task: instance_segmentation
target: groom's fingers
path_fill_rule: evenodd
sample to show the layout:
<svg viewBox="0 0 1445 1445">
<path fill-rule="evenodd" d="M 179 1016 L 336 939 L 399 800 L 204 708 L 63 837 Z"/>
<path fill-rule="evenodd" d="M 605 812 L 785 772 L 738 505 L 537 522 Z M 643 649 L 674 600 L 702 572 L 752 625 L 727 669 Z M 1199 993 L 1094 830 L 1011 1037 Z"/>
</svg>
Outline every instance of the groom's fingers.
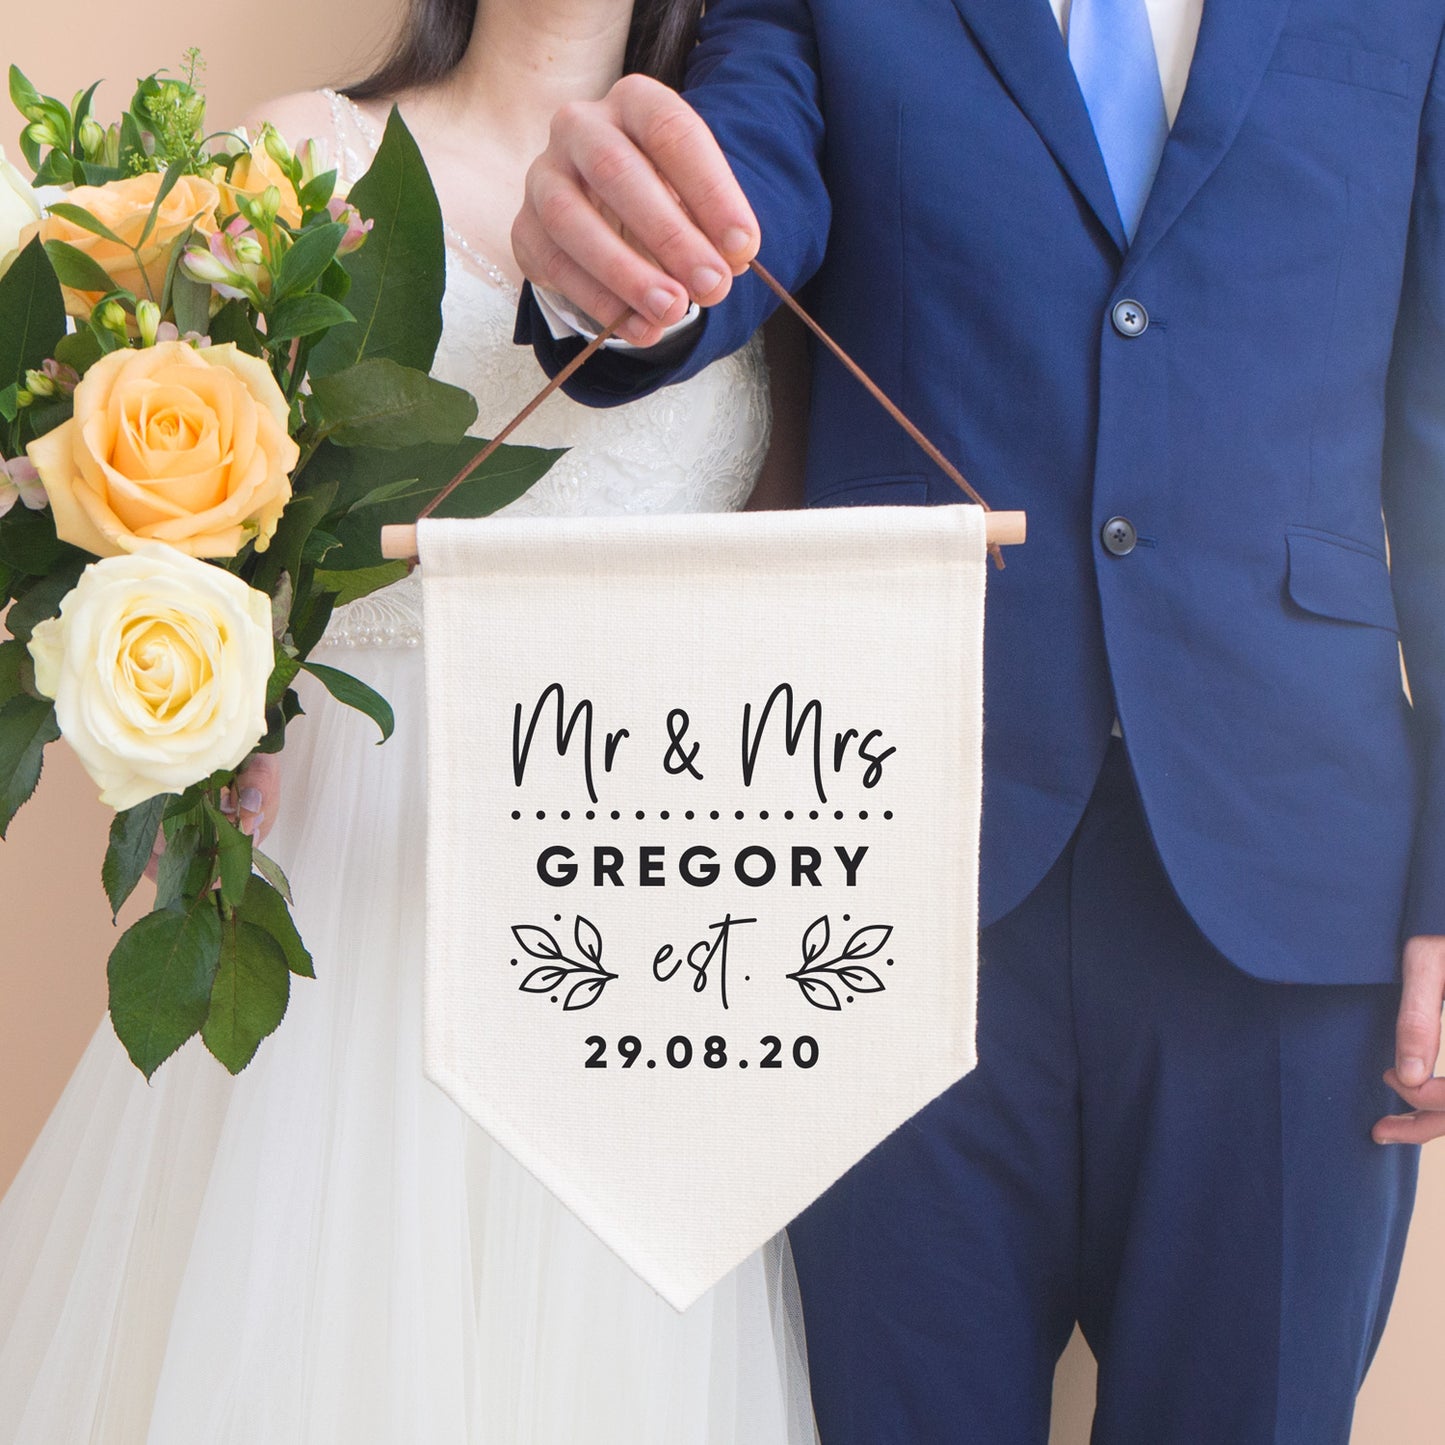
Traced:
<svg viewBox="0 0 1445 1445">
<path fill-rule="evenodd" d="M 689 219 L 711 243 L 734 274 L 742 272 L 757 252 L 759 230 L 756 218 L 717 140 L 699 114 L 677 93 L 649 77 L 633 74 L 617 82 L 607 100 L 614 106 L 622 129 L 648 159 L 672 189 Z M 641 234 L 647 234 L 628 216 L 627 223 Z"/>
<path fill-rule="evenodd" d="M 514 250 L 532 279 L 562 294 L 604 324 L 609 324 L 629 308 L 648 321 L 661 327 L 683 317 L 689 302 L 688 293 L 616 232 L 576 179 L 555 169 L 543 169 L 529 183 L 530 206 L 519 218 L 513 234 Z"/>
<path fill-rule="evenodd" d="M 674 92 L 650 78 L 629 75 L 601 101 L 568 104 L 554 116 L 549 147 L 529 170 L 523 209 L 513 230 L 514 252 L 525 274 L 607 323 L 625 307 L 659 327 L 681 318 L 690 299 L 716 305 L 730 290 L 732 276 L 744 270 L 757 249 L 758 225 L 720 149 L 700 116 Z M 579 285 L 573 266 L 590 278 L 591 300 L 557 283 L 565 272 Z M 609 297 L 618 304 L 611 317 L 593 305 Z"/>
</svg>

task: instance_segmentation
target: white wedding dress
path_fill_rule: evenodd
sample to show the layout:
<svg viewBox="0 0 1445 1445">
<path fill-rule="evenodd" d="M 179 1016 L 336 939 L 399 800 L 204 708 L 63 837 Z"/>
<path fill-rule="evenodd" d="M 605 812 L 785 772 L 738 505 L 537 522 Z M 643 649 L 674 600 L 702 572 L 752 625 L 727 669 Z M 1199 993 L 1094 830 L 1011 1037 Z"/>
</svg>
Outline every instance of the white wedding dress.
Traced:
<svg viewBox="0 0 1445 1445">
<path fill-rule="evenodd" d="M 396 708 L 396 732 L 380 747 L 376 726 L 302 673 L 295 684 L 306 711 L 288 730 L 279 814 L 263 846 L 286 869 L 318 977 L 294 980 L 287 1019 L 235 1080 L 193 1039 L 145 1084 L 104 1019 L 0 1208 L 0 1445 L 815 1445 L 796 1288 L 785 1235 L 780 1235 L 683 1315 L 676 1314 L 423 1075 L 420 1038 L 426 772 L 420 568 L 408 578 L 336 611 L 317 655 L 374 685 Z M 516 440 L 574 448 L 510 511 L 546 514 L 728 510 L 741 505 L 756 480 L 770 424 L 765 370 L 758 341 L 685 384 L 625 407 L 594 411 L 554 395 Z M 511 344 L 517 293 L 498 270 L 449 233 L 444 331 L 435 371 L 478 397 L 477 434 L 490 434 L 520 408 L 543 379 L 530 352 Z M 347 183 L 366 167 L 375 137 L 363 113 L 329 91 L 337 127 L 335 159 Z"/>
</svg>

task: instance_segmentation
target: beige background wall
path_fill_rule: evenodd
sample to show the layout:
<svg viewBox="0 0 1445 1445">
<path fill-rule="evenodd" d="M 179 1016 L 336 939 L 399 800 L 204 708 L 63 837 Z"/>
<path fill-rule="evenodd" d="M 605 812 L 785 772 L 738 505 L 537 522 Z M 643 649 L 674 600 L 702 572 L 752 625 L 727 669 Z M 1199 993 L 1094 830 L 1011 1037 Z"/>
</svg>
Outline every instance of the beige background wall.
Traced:
<svg viewBox="0 0 1445 1445">
<path fill-rule="evenodd" d="M 21 812 L 0 849 L 0 1189 L 5 1189 L 105 1010 L 105 960 L 119 932 L 148 907 L 151 888 L 144 882 L 113 927 L 98 877 L 111 813 L 96 801 L 95 789 L 63 744 L 52 748 L 38 794 Z M 177 66 L 183 47 L 199 44 L 208 63 L 205 74 L 212 123 L 229 124 L 266 96 L 351 77 L 400 9 L 400 0 L 252 0 L 243 8 L 160 0 L 145 8 L 143 24 L 116 25 L 114 4 L 74 0 L 62 10 L 10 0 L 0 32 L 0 68 L 16 62 L 43 92 L 65 96 L 99 76 L 107 79 L 98 96 L 98 113 L 108 119 L 128 100 L 135 78 L 161 65 Z M 1435 1445 L 1445 1434 L 1445 1140 L 1427 1153 L 1423 1184 L 1400 1292 L 1384 1345 L 1361 1399 L 1353 1445 Z M 1058 1370 L 1054 1445 L 1084 1445 L 1088 1437 L 1093 1362 L 1077 1338 Z M 18 161 L 18 119 L 0 96 L 0 141 Z"/>
</svg>

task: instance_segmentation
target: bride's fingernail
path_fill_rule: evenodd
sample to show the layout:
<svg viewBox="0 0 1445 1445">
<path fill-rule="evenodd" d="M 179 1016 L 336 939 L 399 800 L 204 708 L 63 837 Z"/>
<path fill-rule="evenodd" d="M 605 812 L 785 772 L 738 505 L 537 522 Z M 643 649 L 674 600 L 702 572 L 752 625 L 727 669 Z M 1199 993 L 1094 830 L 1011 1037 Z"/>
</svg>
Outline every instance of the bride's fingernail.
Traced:
<svg viewBox="0 0 1445 1445">
<path fill-rule="evenodd" d="M 695 297 L 701 297 L 712 293 L 723 282 L 723 277 L 721 273 L 709 267 L 700 267 L 693 273 L 692 282 L 692 292 Z"/>
<path fill-rule="evenodd" d="M 738 227 L 732 227 L 725 231 L 722 237 L 721 248 L 725 254 L 735 254 L 743 252 L 750 246 L 751 237 L 748 231 Z"/>
<path fill-rule="evenodd" d="M 260 788 L 253 785 L 240 790 L 240 804 L 243 809 L 254 812 L 262 806 L 262 796 Z"/>
</svg>

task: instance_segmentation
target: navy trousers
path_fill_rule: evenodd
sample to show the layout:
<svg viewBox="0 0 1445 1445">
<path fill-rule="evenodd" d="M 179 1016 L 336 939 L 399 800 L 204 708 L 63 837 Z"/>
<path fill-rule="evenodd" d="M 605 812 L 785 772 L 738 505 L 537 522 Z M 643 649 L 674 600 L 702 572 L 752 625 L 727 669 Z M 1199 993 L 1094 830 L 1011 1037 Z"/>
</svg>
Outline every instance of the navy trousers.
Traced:
<svg viewBox="0 0 1445 1445">
<path fill-rule="evenodd" d="M 1122 741 L 1115 739 L 1087 810 L 1065 852 L 1028 898 L 980 936 L 979 1065 L 885 1140 L 789 1226 L 804 1310 L 815 1407 L 823 1445 L 1046 1445 L 1054 1366 L 1077 1320 L 1100 1364 L 1094 1445 L 1347 1445 L 1356 1394 L 1379 1340 L 1398 1275 L 1415 1189 L 1419 1147 L 1375 1145 L 1370 1124 L 1402 1104 L 1380 1079 L 1392 1060 L 1398 985 L 1289 985 L 1260 982 L 1233 966 L 1204 939 L 1175 896 L 1152 845 Z"/>
</svg>

